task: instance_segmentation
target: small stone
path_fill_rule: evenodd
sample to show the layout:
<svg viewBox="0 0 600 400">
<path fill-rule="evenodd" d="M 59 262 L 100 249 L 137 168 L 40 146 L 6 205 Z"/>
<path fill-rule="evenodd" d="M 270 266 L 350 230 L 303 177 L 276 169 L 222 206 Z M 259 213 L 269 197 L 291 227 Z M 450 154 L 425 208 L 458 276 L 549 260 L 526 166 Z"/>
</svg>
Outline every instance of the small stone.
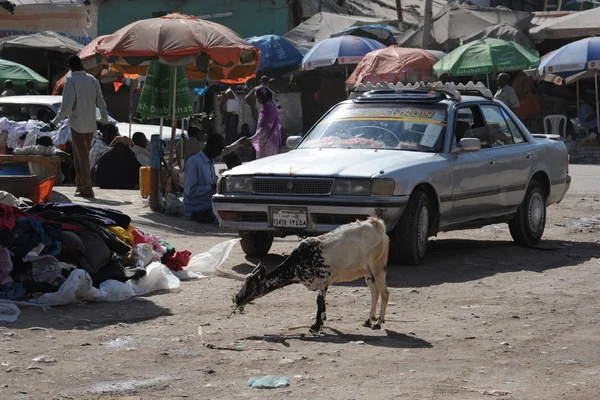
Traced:
<svg viewBox="0 0 600 400">
<path fill-rule="evenodd" d="M 500 345 L 507 346 L 509 346 L 509 343 L 507 342 L 501 342 Z"/>
<path fill-rule="evenodd" d="M 280 360 L 279 365 L 289 365 L 295 363 L 295 360 L 291 359 L 283 358 L 284 359 Z"/>
<path fill-rule="evenodd" d="M 351 341 L 350 344 L 366 345 L 365 344 L 365 342 L 361 340 L 357 341 Z"/>
<path fill-rule="evenodd" d="M 40 355 L 42 356 L 38 356 L 32 359 L 33 362 L 40 363 L 56 363 L 57 361 L 57 360 L 45 355 Z"/>
</svg>

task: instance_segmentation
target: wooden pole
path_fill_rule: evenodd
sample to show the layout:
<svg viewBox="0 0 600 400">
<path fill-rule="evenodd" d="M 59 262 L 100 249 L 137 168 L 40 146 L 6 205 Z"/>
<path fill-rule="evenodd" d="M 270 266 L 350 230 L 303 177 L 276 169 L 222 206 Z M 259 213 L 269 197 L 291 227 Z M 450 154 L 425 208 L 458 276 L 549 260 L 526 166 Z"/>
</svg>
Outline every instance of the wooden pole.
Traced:
<svg viewBox="0 0 600 400">
<path fill-rule="evenodd" d="M 133 95 L 134 89 L 133 87 L 134 81 L 132 78 L 130 81 L 130 101 L 129 120 L 129 137 L 131 140 L 132 134 L 132 129 L 133 111 Z"/>
<path fill-rule="evenodd" d="M 173 75 L 173 93 L 172 116 L 172 124 L 171 139 L 169 148 L 169 152 L 168 167 L 166 186 L 165 196 L 170 192 L 172 180 L 173 166 L 173 155 L 175 150 L 176 130 L 177 126 L 176 111 L 177 82 L 177 67 L 173 66 L 174 70 Z"/>
<path fill-rule="evenodd" d="M 403 14 L 401 0 L 396 0 L 397 19 L 401 24 L 403 21 Z"/>
<path fill-rule="evenodd" d="M 150 188 L 149 201 L 151 210 L 157 212 L 161 210 L 159 199 L 159 177 L 160 161 L 162 150 L 162 143 L 160 135 L 155 134 L 151 136 L 151 146 L 150 169 Z"/>
<path fill-rule="evenodd" d="M 425 0 L 424 17 L 423 29 L 422 44 L 421 48 L 425 50 L 429 49 L 430 43 L 431 30 L 432 16 L 432 10 L 433 0 Z"/>
</svg>

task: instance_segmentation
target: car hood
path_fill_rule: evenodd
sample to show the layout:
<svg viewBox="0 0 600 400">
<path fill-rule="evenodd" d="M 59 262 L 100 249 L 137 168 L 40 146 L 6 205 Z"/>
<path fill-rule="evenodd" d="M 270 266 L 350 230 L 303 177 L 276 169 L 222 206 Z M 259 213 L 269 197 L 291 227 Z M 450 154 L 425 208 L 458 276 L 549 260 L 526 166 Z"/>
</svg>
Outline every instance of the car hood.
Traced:
<svg viewBox="0 0 600 400">
<path fill-rule="evenodd" d="M 306 176 L 340 176 L 362 178 L 370 178 L 375 175 L 385 174 L 391 171 L 411 166 L 433 158 L 436 153 L 429 153 L 395 150 L 344 149 L 299 149 L 282 154 L 265 158 L 244 164 L 229 171 L 224 175 L 283 175 Z"/>
</svg>

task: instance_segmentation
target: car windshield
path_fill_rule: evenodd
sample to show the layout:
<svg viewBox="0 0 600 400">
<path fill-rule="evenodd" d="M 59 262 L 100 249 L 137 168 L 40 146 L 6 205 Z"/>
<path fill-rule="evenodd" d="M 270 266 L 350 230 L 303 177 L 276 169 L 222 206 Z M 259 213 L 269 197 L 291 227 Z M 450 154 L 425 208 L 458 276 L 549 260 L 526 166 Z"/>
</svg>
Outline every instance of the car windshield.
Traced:
<svg viewBox="0 0 600 400">
<path fill-rule="evenodd" d="M 442 145 L 443 134 L 446 124 L 446 106 L 442 104 L 428 105 L 402 104 L 358 104 L 354 103 L 340 105 L 323 118 L 310 132 L 298 148 L 350 148 L 404 150 L 426 152 L 438 152 Z"/>
</svg>

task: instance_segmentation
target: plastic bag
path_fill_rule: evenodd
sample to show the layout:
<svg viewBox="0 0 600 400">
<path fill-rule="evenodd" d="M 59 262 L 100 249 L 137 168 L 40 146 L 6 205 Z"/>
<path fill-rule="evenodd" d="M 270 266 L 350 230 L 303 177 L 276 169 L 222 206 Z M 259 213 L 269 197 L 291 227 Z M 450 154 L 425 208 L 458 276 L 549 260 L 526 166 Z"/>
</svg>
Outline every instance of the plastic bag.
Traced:
<svg viewBox="0 0 600 400">
<path fill-rule="evenodd" d="M 15 322 L 20 314 L 20 309 L 16 305 L 9 303 L 0 301 L 0 322 L 4 322 L 9 323 Z"/>
<path fill-rule="evenodd" d="M 159 262 L 154 262 L 146 268 L 146 276 L 145 276 L 138 280 L 137 284 L 133 284 L 133 290 L 137 296 L 143 295 L 154 291 L 163 290 L 170 290 L 179 288 L 180 284 L 180 280 L 164 265 Z"/>
<path fill-rule="evenodd" d="M 238 238 L 221 243 L 215 246 L 208 251 L 197 255 L 193 257 L 188 265 L 184 270 L 193 272 L 199 275 L 200 278 L 215 276 L 219 273 L 217 270 L 227 259 L 231 251 L 236 244 L 242 240 Z"/>
<path fill-rule="evenodd" d="M 157 261 L 154 258 L 154 253 L 155 253 L 150 245 L 146 243 L 142 243 L 144 244 L 139 244 L 134 247 L 133 252 L 136 258 L 138 267 L 144 268 L 149 265 L 153 261 Z"/>
<path fill-rule="evenodd" d="M 253 377 L 249 378 L 248 383 L 248 387 L 267 389 L 285 387 L 289 386 L 291 384 L 290 380 L 286 377 L 268 375 L 262 378 L 257 378 Z"/>
</svg>

